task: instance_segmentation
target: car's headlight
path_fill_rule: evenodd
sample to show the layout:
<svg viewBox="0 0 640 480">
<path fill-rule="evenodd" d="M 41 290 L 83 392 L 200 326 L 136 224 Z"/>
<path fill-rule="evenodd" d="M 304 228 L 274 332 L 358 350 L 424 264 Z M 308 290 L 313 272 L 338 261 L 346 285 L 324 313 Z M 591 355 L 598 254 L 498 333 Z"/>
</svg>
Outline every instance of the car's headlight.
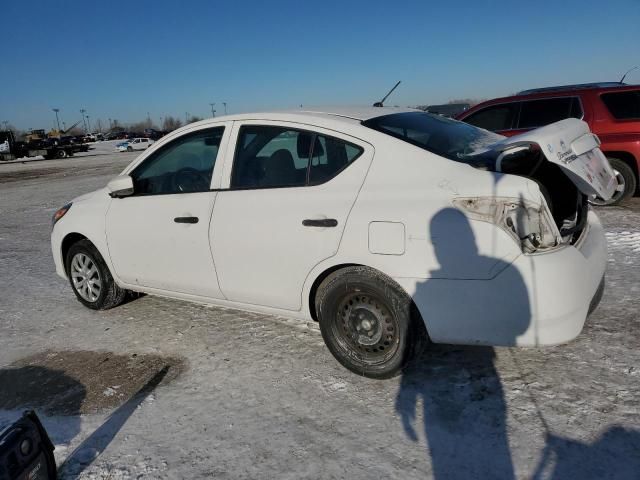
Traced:
<svg viewBox="0 0 640 480">
<path fill-rule="evenodd" d="M 59 209 L 55 212 L 52 218 L 52 226 L 53 226 L 68 212 L 72 205 L 72 203 L 68 203 Z"/>
<path fill-rule="evenodd" d="M 561 244 L 560 234 L 546 205 L 537 203 L 519 198 L 503 197 L 466 197 L 453 199 L 454 206 L 466 213 L 469 218 L 494 224 L 506 232 L 517 242 L 524 253 L 531 253 L 542 250 L 553 248 Z"/>
</svg>

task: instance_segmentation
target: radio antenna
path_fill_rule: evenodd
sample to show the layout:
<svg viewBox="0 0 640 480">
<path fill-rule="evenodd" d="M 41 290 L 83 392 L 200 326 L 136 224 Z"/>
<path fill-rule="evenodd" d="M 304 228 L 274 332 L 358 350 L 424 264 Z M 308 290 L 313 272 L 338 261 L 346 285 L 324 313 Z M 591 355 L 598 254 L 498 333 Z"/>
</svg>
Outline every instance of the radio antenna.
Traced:
<svg viewBox="0 0 640 480">
<path fill-rule="evenodd" d="M 402 81 L 398 81 L 392 89 L 388 92 L 386 96 L 383 97 L 382 100 L 373 104 L 374 107 L 383 107 L 384 102 L 399 85 L 401 82 Z"/>
<path fill-rule="evenodd" d="M 635 66 L 626 72 L 622 77 L 619 83 L 622 84 L 624 80 L 628 74 L 629 73 L 639 68 L 640 68 L 640 66 Z"/>
</svg>

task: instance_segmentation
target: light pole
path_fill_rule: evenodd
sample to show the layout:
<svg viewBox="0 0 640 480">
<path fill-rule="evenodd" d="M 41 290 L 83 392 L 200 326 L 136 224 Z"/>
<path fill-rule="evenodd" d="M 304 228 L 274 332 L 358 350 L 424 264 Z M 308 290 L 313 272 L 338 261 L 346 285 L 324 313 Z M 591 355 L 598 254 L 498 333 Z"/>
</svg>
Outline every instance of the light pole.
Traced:
<svg viewBox="0 0 640 480">
<path fill-rule="evenodd" d="M 211 107 L 212 117 L 215 117 L 215 114 L 216 110 L 214 109 L 215 103 L 209 103 L 209 104 Z"/>
<path fill-rule="evenodd" d="M 54 108 L 52 109 L 55 113 L 57 126 L 58 131 L 60 131 L 60 125 L 58 113 L 59 112 L 59 108 Z"/>
<path fill-rule="evenodd" d="M 85 132 L 86 134 L 87 132 L 87 128 L 85 118 L 85 114 L 86 110 L 84 109 L 80 109 L 80 112 L 82 117 L 83 125 Z"/>
<path fill-rule="evenodd" d="M 89 115 L 86 115 L 87 123 L 88 128 L 87 133 L 90 133 L 91 129 L 90 123 L 90 119 Z"/>
<path fill-rule="evenodd" d="M 185 124 L 189 123 L 188 116 L 189 118 L 189 113 L 187 112 L 185 112 Z"/>
<path fill-rule="evenodd" d="M 163 118 L 164 117 L 160 116 L 160 124 L 159 126 L 161 130 L 164 130 L 163 122 Z"/>
<path fill-rule="evenodd" d="M 225 102 L 223 102 L 224 110 L 225 115 L 227 115 L 227 103 Z"/>
</svg>

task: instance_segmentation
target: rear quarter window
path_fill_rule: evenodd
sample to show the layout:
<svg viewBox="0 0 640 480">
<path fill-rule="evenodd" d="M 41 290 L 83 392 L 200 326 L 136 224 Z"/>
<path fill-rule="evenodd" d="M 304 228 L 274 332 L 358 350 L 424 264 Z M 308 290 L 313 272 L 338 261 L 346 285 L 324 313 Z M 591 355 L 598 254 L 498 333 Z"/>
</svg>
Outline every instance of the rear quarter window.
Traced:
<svg viewBox="0 0 640 480">
<path fill-rule="evenodd" d="M 613 117 L 617 119 L 640 119 L 640 90 L 633 90 L 635 91 L 614 92 L 601 94 L 601 99 Z"/>
<path fill-rule="evenodd" d="M 517 108 L 519 104 L 517 103 L 508 103 L 490 106 L 481 109 L 465 118 L 464 122 L 468 123 L 477 127 L 492 131 L 508 130 L 512 128 L 515 117 L 517 113 Z"/>
<path fill-rule="evenodd" d="M 574 97 L 565 97 L 561 98 L 544 99 L 523 101 L 518 124 L 518 129 L 535 128 L 547 125 L 568 118 L 582 118 L 582 111 L 579 100 Z"/>
</svg>

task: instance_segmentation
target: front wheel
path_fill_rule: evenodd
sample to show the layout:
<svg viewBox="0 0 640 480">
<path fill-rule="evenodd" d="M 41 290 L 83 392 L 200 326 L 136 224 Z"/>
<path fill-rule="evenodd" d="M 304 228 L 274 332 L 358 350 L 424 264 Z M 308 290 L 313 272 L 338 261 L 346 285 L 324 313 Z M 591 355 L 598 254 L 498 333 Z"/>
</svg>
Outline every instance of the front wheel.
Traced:
<svg viewBox="0 0 640 480">
<path fill-rule="evenodd" d="M 635 192 L 637 183 L 635 175 L 632 169 L 624 162 L 616 158 L 609 158 L 610 164 L 614 172 L 616 180 L 616 188 L 611 199 L 607 200 L 597 197 L 591 199 L 590 203 L 600 206 L 610 206 L 619 204 L 632 196 Z"/>
<path fill-rule="evenodd" d="M 88 308 L 96 310 L 105 310 L 121 304 L 125 299 L 126 291 L 116 284 L 103 258 L 93 244 L 89 240 L 83 239 L 72 245 L 67 253 L 65 262 L 67 274 L 72 288 L 78 300 Z"/>
<path fill-rule="evenodd" d="M 126 148 L 127 152 L 133 152 L 133 148 L 129 146 Z"/>
<path fill-rule="evenodd" d="M 396 376 L 416 352 L 416 346 L 422 343 L 419 335 L 422 330 L 412 325 L 412 304 L 410 297 L 394 282 L 375 270 L 367 267 L 358 266 L 344 268 L 329 275 L 320 285 L 316 298 L 316 306 L 321 332 L 326 345 L 335 358 L 344 366 L 355 373 L 368 377 L 382 379 Z M 417 323 L 423 320 L 413 319 Z"/>
</svg>

